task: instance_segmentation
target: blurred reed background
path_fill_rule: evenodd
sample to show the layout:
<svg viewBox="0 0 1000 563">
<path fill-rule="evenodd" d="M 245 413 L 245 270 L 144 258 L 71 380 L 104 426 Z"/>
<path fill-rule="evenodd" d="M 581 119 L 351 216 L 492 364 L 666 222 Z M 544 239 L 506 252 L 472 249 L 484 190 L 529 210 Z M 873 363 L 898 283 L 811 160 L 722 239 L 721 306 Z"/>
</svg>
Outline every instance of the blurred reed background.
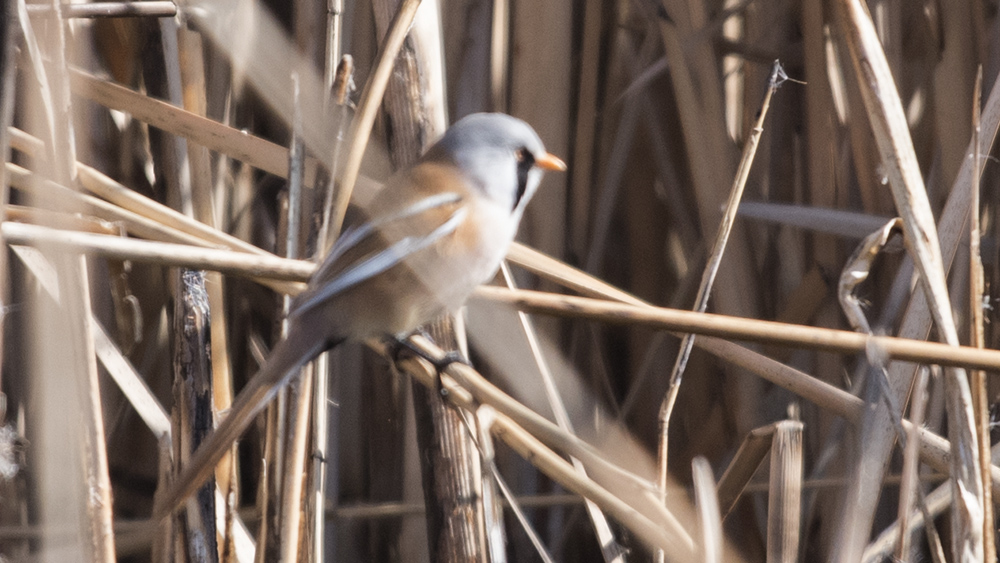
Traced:
<svg viewBox="0 0 1000 563">
<path fill-rule="evenodd" d="M 604 0 L 570 2 L 485 0 L 163 1 L 87 4 L 1 2 L 0 145 L 7 163 L 0 175 L 2 350 L 0 385 L 0 559 L 7 561 L 768 561 L 995 560 L 991 491 L 1000 481 L 989 456 L 998 354 L 970 347 L 997 348 L 992 290 L 1000 276 L 998 167 L 990 153 L 1000 119 L 1000 24 L 996 2 Z M 503 392 L 457 365 L 440 381 L 427 364 L 408 358 L 395 367 L 370 347 L 350 344 L 319 360 L 285 392 L 215 471 L 215 477 L 173 517 L 151 523 L 154 500 L 280 337 L 282 314 L 339 224 L 348 195 L 361 208 L 382 179 L 414 159 L 453 121 L 476 111 L 504 111 L 528 121 L 570 170 L 548 175 L 527 213 L 507 271 L 473 299 L 457 328 L 435 324 L 435 341 L 467 349 L 473 366 Z M 867 337 L 864 333 L 947 342 L 949 347 Z M 727 317 L 683 316 L 661 308 L 705 310 Z"/>
</svg>

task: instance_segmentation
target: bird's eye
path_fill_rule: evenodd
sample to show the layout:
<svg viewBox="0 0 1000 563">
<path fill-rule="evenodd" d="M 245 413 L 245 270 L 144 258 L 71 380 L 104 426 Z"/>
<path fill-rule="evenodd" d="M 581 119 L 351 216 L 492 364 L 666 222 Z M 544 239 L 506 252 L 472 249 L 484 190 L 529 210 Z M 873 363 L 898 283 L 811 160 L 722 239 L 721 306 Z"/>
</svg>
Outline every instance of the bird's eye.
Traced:
<svg viewBox="0 0 1000 563">
<path fill-rule="evenodd" d="M 516 209 L 523 197 L 527 189 L 528 177 L 530 170 L 535 166 L 535 159 L 532 153 L 526 147 L 522 147 L 515 150 L 515 157 L 517 161 L 517 170 L 518 186 L 513 208 Z"/>
</svg>

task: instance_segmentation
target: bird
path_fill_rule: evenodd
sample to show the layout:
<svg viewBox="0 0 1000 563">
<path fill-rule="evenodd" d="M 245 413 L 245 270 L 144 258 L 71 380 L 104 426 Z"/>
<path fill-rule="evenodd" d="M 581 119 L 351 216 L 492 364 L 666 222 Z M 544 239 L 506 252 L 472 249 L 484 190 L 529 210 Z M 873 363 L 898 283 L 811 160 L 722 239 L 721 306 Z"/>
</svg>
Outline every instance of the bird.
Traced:
<svg viewBox="0 0 1000 563">
<path fill-rule="evenodd" d="M 536 131 L 524 121 L 501 113 L 476 113 L 460 119 L 414 163 L 393 175 L 365 211 L 366 221 L 343 231 L 311 278 L 306 289 L 293 300 L 287 318 L 287 335 L 276 343 L 260 371 L 251 378 L 213 432 L 203 441 L 164 493 L 158 494 L 154 507 L 154 522 L 168 516 L 207 479 L 216 464 L 284 385 L 299 373 L 299 369 L 322 352 L 346 341 L 385 337 L 400 340 L 416 329 L 441 315 L 457 311 L 477 286 L 493 278 L 517 232 L 525 207 L 537 190 L 544 171 L 565 171 L 564 161 L 546 151 Z"/>
</svg>

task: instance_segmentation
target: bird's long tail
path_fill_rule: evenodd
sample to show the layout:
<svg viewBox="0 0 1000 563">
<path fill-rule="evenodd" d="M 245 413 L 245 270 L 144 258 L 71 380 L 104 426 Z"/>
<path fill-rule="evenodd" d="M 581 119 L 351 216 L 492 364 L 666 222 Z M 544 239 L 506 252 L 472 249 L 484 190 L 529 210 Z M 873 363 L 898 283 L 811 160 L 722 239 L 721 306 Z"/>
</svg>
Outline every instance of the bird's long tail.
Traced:
<svg viewBox="0 0 1000 563">
<path fill-rule="evenodd" d="M 293 330 L 286 339 L 279 342 L 271 352 L 265 365 L 248 383 L 235 400 L 228 414 L 213 432 L 199 446 L 168 489 L 159 495 L 154 505 L 153 518 L 157 522 L 169 515 L 185 501 L 210 476 L 218 462 L 256 417 L 276 395 L 279 390 L 298 374 L 303 365 L 314 358 L 328 346 L 326 342 L 317 340 L 315 335 L 303 334 L 303 330 Z"/>
</svg>

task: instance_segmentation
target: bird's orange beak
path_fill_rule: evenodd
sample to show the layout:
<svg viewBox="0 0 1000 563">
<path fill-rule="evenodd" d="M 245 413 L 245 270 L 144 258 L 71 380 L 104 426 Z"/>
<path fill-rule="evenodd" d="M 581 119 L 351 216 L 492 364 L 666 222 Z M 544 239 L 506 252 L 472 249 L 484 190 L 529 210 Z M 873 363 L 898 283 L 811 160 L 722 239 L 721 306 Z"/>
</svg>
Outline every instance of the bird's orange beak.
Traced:
<svg viewBox="0 0 1000 563">
<path fill-rule="evenodd" d="M 557 171 L 565 171 L 567 167 L 565 163 L 559 158 L 547 152 L 535 159 L 535 166 L 544 170 Z"/>
</svg>

